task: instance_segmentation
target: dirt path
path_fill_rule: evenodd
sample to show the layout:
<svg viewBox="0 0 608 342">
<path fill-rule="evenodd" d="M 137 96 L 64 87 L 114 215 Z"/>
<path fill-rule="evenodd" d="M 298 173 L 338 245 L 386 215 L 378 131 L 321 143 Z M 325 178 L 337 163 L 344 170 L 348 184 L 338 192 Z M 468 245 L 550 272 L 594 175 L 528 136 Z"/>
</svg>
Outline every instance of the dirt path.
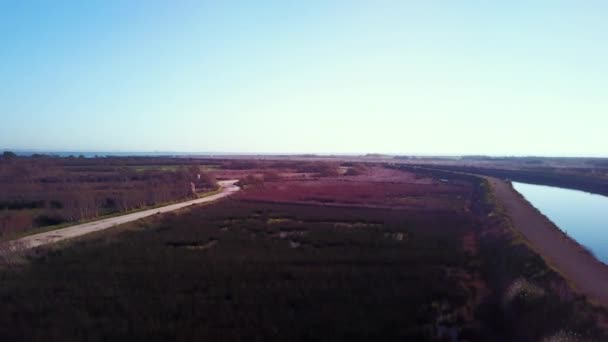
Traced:
<svg viewBox="0 0 608 342">
<path fill-rule="evenodd" d="M 544 258 L 550 264 L 562 274 L 575 288 L 579 292 L 585 295 L 592 301 L 608 308 L 608 267 L 597 260 L 574 241 L 563 234 L 556 226 L 524 199 L 507 182 L 491 177 L 485 177 L 490 183 L 498 199 L 502 202 L 507 214 L 511 219 L 515 229 L 519 231 Z"/>
<path fill-rule="evenodd" d="M 27 249 L 67 239 L 84 235 L 89 233 L 107 229 L 122 224 L 160 213 L 172 211 L 196 204 L 212 202 L 230 195 L 240 190 L 240 188 L 234 184 L 239 180 L 229 180 L 227 181 L 219 181 L 221 192 L 210 196 L 169 205 L 157 208 L 145 210 L 129 214 L 76 225 L 60 229 L 28 236 L 8 242 L 15 248 L 22 249 Z"/>
</svg>

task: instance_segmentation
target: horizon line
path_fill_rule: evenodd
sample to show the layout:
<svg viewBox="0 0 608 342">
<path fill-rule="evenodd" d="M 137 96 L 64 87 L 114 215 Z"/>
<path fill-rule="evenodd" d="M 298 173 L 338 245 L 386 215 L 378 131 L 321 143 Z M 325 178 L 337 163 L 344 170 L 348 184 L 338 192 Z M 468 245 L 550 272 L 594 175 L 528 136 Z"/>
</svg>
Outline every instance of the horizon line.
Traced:
<svg viewBox="0 0 608 342">
<path fill-rule="evenodd" d="M 135 151 L 122 151 L 112 150 L 108 151 L 98 150 L 71 150 L 67 149 L 57 150 L 33 149 L 1 148 L 0 151 L 5 152 L 9 151 L 18 154 L 43 154 L 47 155 L 60 154 L 81 154 L 105 156 L 112 156 L 112 154 L 119 154 L 123 156 L 141 156 L 147 154 L 153 154 L 157 156 L 170 156 L 175 155 L 186 156 L 190 155 L 195 156 L 199 155 L 230 156 L 301 156 L 305 155 L 320 156 L 360 156 L 379 157 L 383 156 L 396 157 L 445 157 L 449 158 L 460 157 L 479 157 L 502 158 L 590 158 L 607 159 L 608 155 L 581 155 L 565 154 L 561 155 L 553 154 L 494 154 L 472 153 L 455 154 L 445 153 L 394 153 L 372 152 L 270 152 L 266 151 L 254 152 L 247 152 L 241 151 L 237 152 L 223 151 L 181 151 L 159 150 L 147 151 L 143 150 Z"/>
</svg>

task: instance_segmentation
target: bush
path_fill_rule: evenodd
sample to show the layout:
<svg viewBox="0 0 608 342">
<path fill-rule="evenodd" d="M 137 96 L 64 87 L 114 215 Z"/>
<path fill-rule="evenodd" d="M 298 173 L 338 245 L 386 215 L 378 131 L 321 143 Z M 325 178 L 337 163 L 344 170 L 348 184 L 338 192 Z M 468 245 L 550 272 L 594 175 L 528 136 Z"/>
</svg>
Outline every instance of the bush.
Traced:
<svg viewBox="0 0 608 342">
<path fill-rule="evenodd" d="M 16 211 L 12 212 L 6 211 L 0 214 L 0 236 L 12 233 L 20 232 L 28 229 L 32 227 L 32 220 L 31 216 L 27 213 L 22 211 Z"/>
<path fill-rule="evenodd" d="M 339 175 L 339 168 L 337 164 L 332 162 L 311 162 L 309 163 L 304 163 L 298 167 L 298 171 L 301 172 L 315 173 L 320 176 L 324 177 L 337 176 Z"/>
<path fill-rule="evenodd" d="M 40 227 L 60 224 L 68 221 L 66 219 L 62 216 L 58 214 L 41 214 L 35 218 L 34 223 L 36 226 Z"/>
<path fill-rule="evenodd" d="M 266 182 L 270 182 L 279 181 L 282 179 L 281 175 L 277 172 L 272 171 L 268 171 L 263 173 L 263 180 Z"/>
<path fill-rule="evenodd" d="M 355 176 L 364 174 L 367 169 L 364 165 L 358 164 L 356 164 L 348 168 L 345 174 L 347 176 Z"/>
<path fill-rule="evenodd" d="M 264 183 L 264 177 L 259 175 L 249 174 L 238 182 L 238 186 L 243 187 L 252 186 L 256 186 L 260 185 Z"/>
</svg>

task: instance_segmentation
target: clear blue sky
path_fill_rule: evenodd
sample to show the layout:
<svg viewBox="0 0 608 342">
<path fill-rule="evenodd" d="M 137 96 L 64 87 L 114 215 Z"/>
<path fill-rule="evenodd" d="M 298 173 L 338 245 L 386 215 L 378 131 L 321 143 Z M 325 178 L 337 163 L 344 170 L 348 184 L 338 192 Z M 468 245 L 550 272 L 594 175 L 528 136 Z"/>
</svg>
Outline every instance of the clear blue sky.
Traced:
<svg viewBox="0 0 608 342">
<path fill-rule="evenodd" d="M 0 148 L 84 151 L 211 151 L 238 152 L 364 152 L 443 154 L 568 155 L 608 156 L 608 2 L 602 1 L 118 1 L 0 1 Z"/>
</svg>

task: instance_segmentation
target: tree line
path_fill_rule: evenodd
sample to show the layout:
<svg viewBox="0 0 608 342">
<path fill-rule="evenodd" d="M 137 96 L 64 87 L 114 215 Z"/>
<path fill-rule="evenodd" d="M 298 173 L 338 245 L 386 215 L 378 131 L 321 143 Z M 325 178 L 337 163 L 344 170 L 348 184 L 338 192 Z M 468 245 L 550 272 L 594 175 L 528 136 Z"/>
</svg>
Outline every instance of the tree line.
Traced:
<svg viewBox="0 0 608 342">
<path fill-rule="evenodd" d="M 118 164 L 116 158 L 112 158 L 111 163 L 104 158 L 93 158 L 89 161 L 86 169 L 72 165 L 70 158 L 44 157 L 20 157 L 4 153 L 0 159 L 0 235 L 23 231 L 32 228 L 82 220 L 113 213 L 122 212 L 195 196 L 192 185 L 199 191 L 205 191 L 213 189 L 217 186 L 213 175 L 202 171 L 198 165 L 180 165 L 169 171 L 158 168 L 148 168 L 139 170 L 131 165 Z M 96 164 L 90 162 L 97 160 Z"/>
</svg>

